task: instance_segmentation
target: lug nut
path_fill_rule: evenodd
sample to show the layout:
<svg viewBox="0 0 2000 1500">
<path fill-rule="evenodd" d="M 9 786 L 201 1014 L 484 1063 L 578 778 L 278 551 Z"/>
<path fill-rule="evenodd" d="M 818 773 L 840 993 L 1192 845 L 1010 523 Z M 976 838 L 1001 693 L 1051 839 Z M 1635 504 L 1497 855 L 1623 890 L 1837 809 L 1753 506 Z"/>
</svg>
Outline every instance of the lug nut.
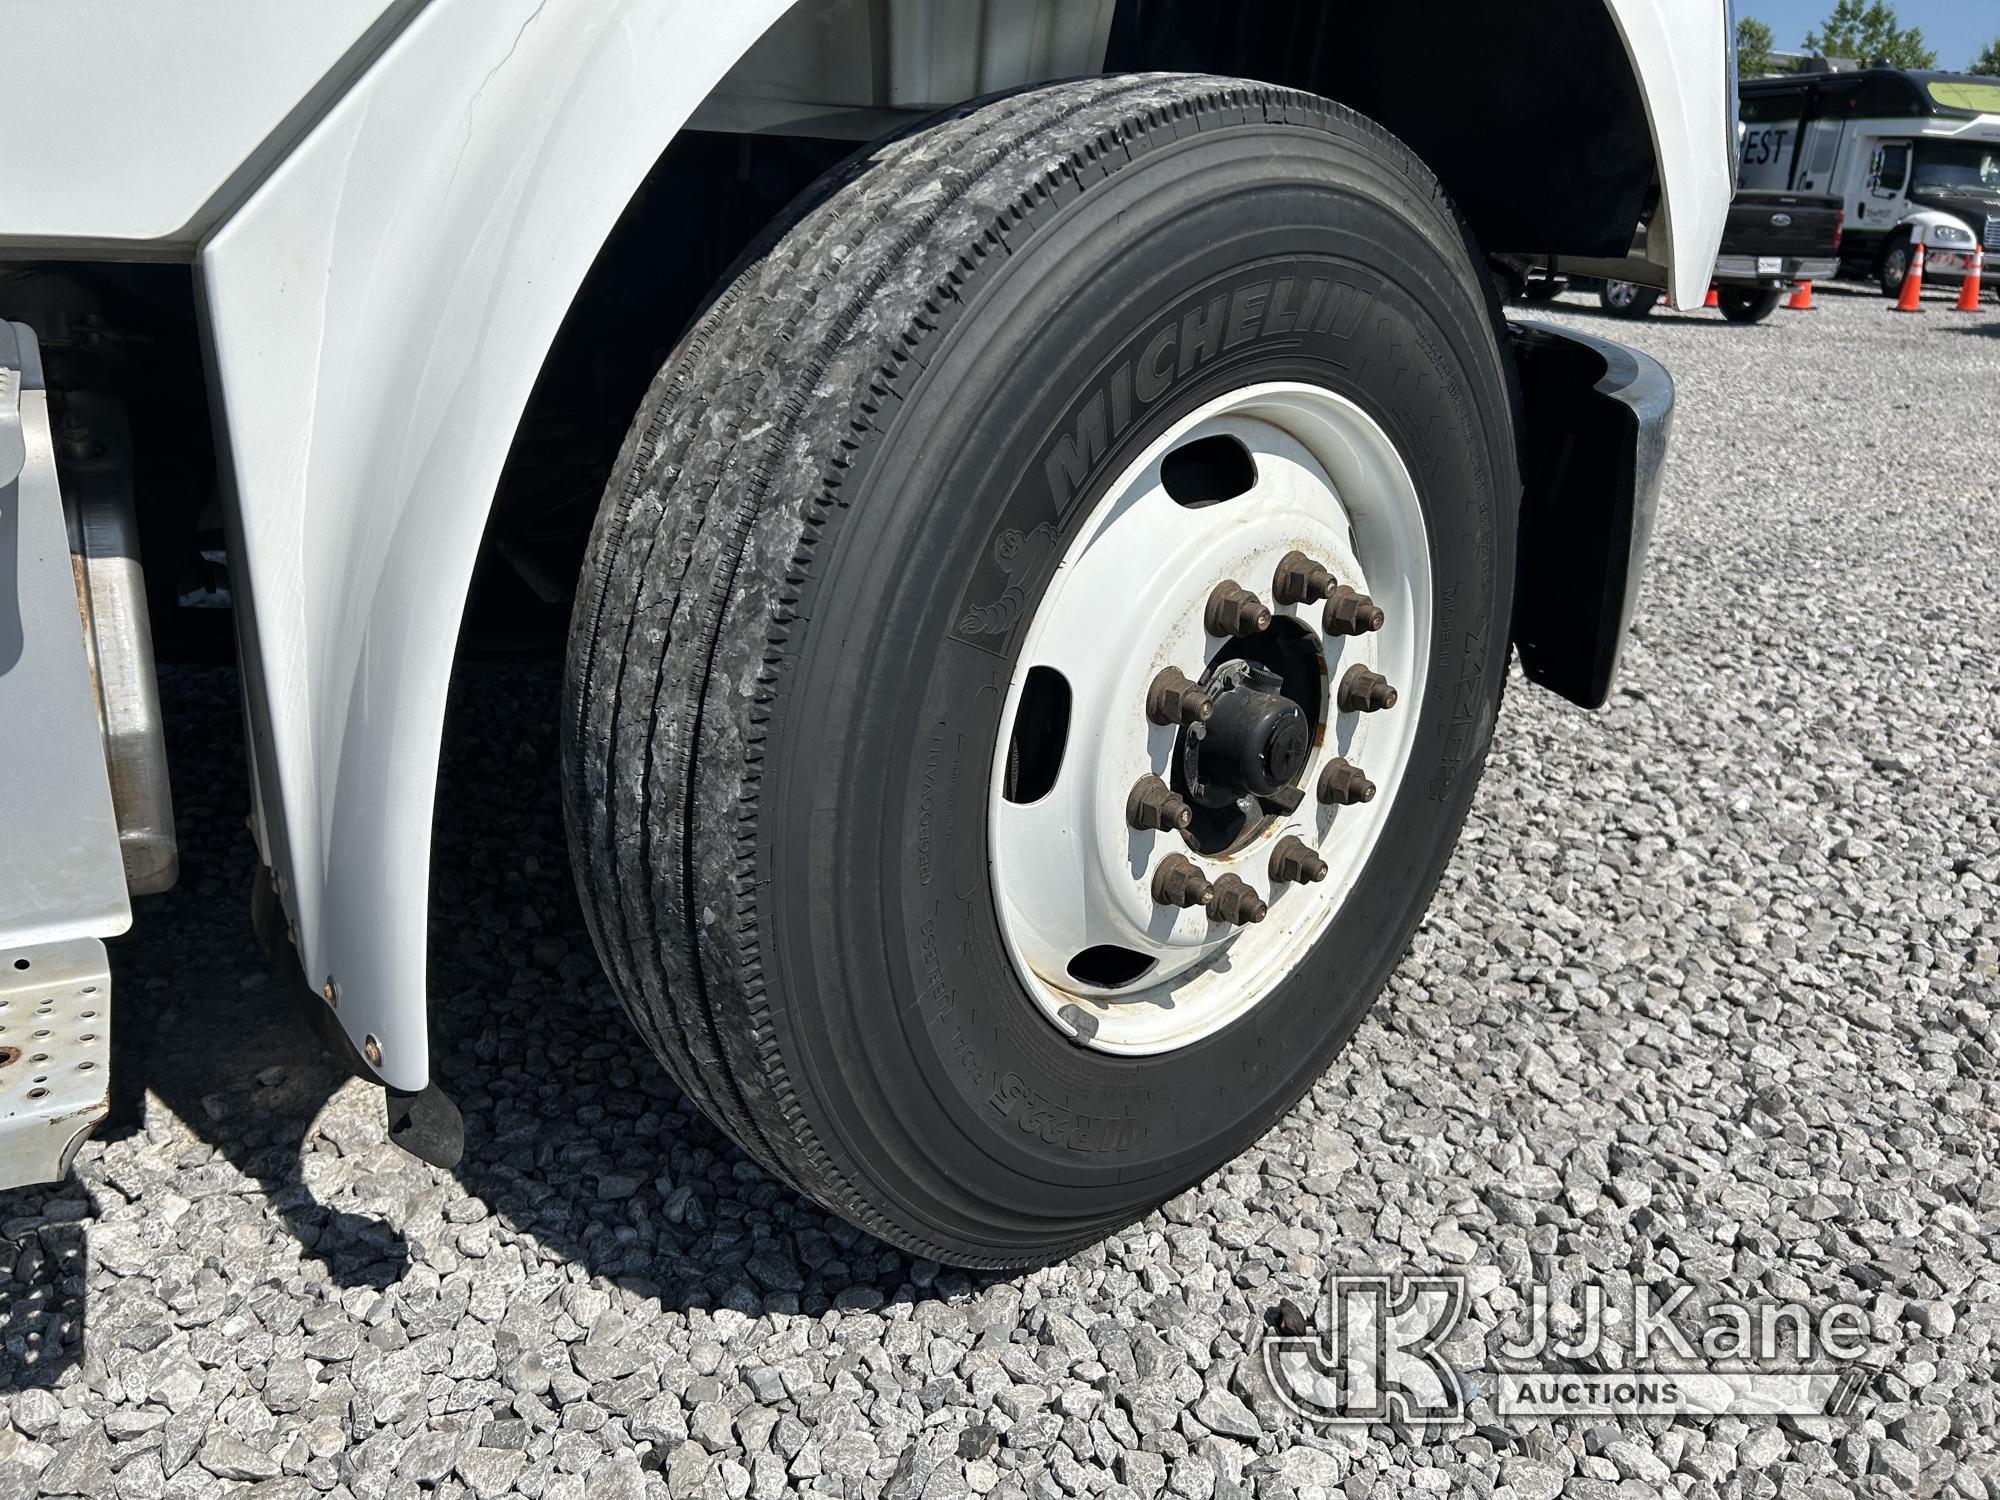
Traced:
<svg viewBox="0 0 2000 1500">
<path fill-rule="evenodd" d="M 1129 795 L 1126 812 L 1128 822 L 1135 828 L 1181 831 L 1191 826 L 1193 815 L 1191 806 L 1157 775 L 1149 773 L 1138 780 Z"/>
<path fill-rule="evenodd" d="M 1287 835 L 1274 849 L 1269 866 L 1269 873 L 1275 883 L 1314 883 L 1324 880 L 1329 872 L 1329 866 L 1310 845 L 1296 836 Z"/>
<path fill-rule="evenodd" d="M 1153 896 L 1157 904 L 1185 909 L 1204 904 L 1211 891 L 1210 883 L 1201 869 L 1185 856 L 1174 853 L 1162 861 L 1156 871 L 1152 887 Z"/>
<path fill-rule="evenodd" d="M 1277 566 L 1273 581 L 1274 596 L 1278 603 L 1287 605 L 1314 602 L 1326 598 L 1335 589 L 1336 579 L 1328 569 L 1301 551 L 1295 550 L 1287 553 Z"/>
<path fill-rule="evenodd" d="M 1333 589 L 1327 599 L 1322 618 L 1323 632 L 1335 636 L 1354 636 L 1381 630 L 1386 618 L 1382 609 L 1369 597 L 1343 584 Z"/>
<path fill-rule="evenodd" d="M 1393 708 L 1398 700 L 1397 691 L 1384 677 L 1357 663 L 1342 678 L 1338 695 L 1338 707 L 1341 712 L 1365 713 Z"/>
<path fill-rule="evenodd" d="M 1210 920 L 1240 926 L 1263 921 L 1268 911 L 1267 904 L 1251 886 L 1234 874 L 1224 874 L 1210 886 L 1205 903 Z"/>
<path fill-rule="evenodd" d="M 1162 670 L 1150 684 L 1146 699 L 1146 714 L 1153 723 L 1165 726 L 1184 726 L 1206 721 L 1213 712 L 1211 700 L 1198 684 L 1191 681 L 1177 668 L 1169 667 Z"/>
<path fill-rule="evenodd" d="M 1328 763 L 1322 772 L 1317 785 L 1317 797 L 1322 804 L 1340 806 L 1371 802 L 1378 790 L 1361 770 L 1343 758 L 1335 758 Z"/>
<path fill-rule="evenodd" d="M 1209 598 L 1205 612 L 1205 625 L 1210 634 L 1226 637 L 1240 637 L 1259 633 L 1269 628 L 1272 619 L 1271 612 L 1254 594 L 1232 580 L 1219 584 Z"/>
</svg>

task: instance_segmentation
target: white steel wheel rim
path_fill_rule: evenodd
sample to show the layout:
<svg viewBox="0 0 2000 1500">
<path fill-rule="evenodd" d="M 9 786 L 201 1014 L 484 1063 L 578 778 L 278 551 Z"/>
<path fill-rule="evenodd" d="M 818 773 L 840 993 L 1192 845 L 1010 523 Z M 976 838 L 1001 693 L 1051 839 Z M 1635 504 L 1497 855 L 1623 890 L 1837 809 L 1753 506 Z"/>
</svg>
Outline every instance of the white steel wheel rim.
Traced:
<svg viewBox="0 0 2000 1500">
<path fill-rule="evenodd" d="M 1253 1010 L 1322 937 L 1360 880 L 1406 776 L 1426 683 L 1434 609 L 1428 536 L 1414 482 L 1388 434 L 1357 405 L 1316 385 L 1272 382 L 1238 389 L 1193 412 L 1155 442 L 1110 488 L 1066 550 L 1026 631 L 1002 718 L 989 799 L 990 868 L 1002 934 L 1015 970 L 1039 1009 L 1077 1043 L 1134 1057 L 1174 1051 L 1217 1033 Z M 1159 671 L 1172 665 L 1196 681 L 1235 644 L 1205 629 L 1208 596 L 1226 579 L 1239 583 L 1322 649 L 1320 732 L 1299 778 L 1305 799 L 1238 849 L 1198 855 L 1179 832 L 1132 828 L 1126 800 L 1146 772 L 1170 779 L 1181 730 L 1148 719 L 1145 693 Z M 1028 803 L 1007 800 L 1009 753 L 1026 683 L 1038 666 L 1058 672 L 1069 686 L 1069 725 L 1054 784 Z M 1254 460 L 1256 480 L 1244 494 L 1195 509 L 1175 503 L 1161 475 L 1169 454 L 1208 437 L 1234 437 Z M 1281 559 L 1297 549 L 1383 608 L 1384 627 L 1355 637 L 1323 634 L 1320 602 L 1278 603 L 1272 579 Z M 1193 859 L 1211 880 L 1234 873 L 1269 904 L 1265 920 L 1239 928 L 1154 901 L 1154 874 L 1174 853 Z M 1333 700 L 1340 680 L 1357 663 L 1385 676 L 1399 694 L 1395 708 L 1369 713 L 1340 712 Z M 1313 794 L 1324 766 L 1337 756 L 1361 767 L 1378 790 L 1370 803 L 1324 806 Z M 1071 973 L 1077 955 L 1110 947 L 1151 961 L 1143 975 L 1121 986 L 1095 983 Z M 1273 848 L 1288 835 L 1304 839 L 1329 866 L 1324 881 L 1277 883 L 1269 870 Z"/>
</svg>

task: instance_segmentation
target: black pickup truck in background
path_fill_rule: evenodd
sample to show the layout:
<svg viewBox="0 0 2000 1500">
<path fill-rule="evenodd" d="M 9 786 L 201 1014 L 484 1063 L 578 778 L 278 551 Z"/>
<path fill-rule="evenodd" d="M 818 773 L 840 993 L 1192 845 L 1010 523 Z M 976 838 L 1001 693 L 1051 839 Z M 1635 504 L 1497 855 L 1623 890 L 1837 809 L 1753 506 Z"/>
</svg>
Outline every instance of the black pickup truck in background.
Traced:
<svg viewBox="0 0 2000 1500">
<path fill-rule="evenodd" d="M 1745 190 L 1732 201 L 1713 277 L 1722 314 L 1732 322 L 1755 323 L 1767 317 L 1796 283 L 1833 278 L 1837 274 L 1844 216 L 1840 198 L 1787 192 Z M 1530 282 L 1525 291 L 1530 300 L 1544 300 L 1564 289 L 1597 290 L 1603 308 L 1616 316 L 1644 318 L 1661 299 L 1661 291 L 1629 281 L 1571 276 L 1566 281 L 1548 278 Z"/>
<path fill-rule="evenodd" d="M 1736 321 L 1755 322 L 1769 315 L 1784 294 L 1799 282 L 1829 279 L 1838 273 L 1844 214 L 1840 198 L 1769 191 L 1743 191 L 1732 202 L 1714 273 L 1724 314 Z"/>
</svg>

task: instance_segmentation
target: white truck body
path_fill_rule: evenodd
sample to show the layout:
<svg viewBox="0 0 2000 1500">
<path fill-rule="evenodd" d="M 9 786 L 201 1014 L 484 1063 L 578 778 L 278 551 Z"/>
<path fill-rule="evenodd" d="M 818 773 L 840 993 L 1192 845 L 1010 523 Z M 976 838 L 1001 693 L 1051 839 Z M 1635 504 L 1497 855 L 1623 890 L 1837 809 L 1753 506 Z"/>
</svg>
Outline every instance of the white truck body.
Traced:
<svg viewBox="0 0 2000 1500">
<path fill-rule="evenodd" d="M 815 112 L 746 59 L 787 15 L 786 0 L 327 0 L 279 7 L 266 0 L 0 1 L 13 133 L 0 158 L 0 257 L 186 261 L 196 275 L 214 397 L 255 782 L 255 827 L 305 973 L 382 1082 L 412 1092 L 429 1080 L 425 996 L 431 826 L 447 681 L 488 506 L 536 378 L 578 287 L 650 168 L 692 119 L 751 130 Z M 1643 97 L 1659 188 L 1647 246 L 1677 302 L 1700 300 L 1731 193 L 1732 125 L 1726 8 L 1717 0 L 1605 0 Z M 1101 66 L 1110 6 L 1049 0 L 976 39 L 963 67 L 934 39 L 924 67 L 909 65 L 908 36 L 966 22 L 960 5 L 904 5 L 898 76 L 843 85 L 836 62 L 815 60 L 850 134 L 893 112 Z"/>
</svg>

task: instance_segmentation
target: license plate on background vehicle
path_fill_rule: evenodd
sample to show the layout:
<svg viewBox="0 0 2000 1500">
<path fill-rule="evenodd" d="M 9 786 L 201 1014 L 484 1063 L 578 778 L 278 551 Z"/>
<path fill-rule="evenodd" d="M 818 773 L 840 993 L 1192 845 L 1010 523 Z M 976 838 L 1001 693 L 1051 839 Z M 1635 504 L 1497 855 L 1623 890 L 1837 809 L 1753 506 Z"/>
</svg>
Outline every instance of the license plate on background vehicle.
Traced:
<svg viewBox="0 0 2000 1500">
<path fill-rule="evenodd" d="M 1782 273 L 1782 258 L 1774 256 L 1759 256 L 1756 261 L 1757 275 L 1776 275 Z"/>
</svg>

